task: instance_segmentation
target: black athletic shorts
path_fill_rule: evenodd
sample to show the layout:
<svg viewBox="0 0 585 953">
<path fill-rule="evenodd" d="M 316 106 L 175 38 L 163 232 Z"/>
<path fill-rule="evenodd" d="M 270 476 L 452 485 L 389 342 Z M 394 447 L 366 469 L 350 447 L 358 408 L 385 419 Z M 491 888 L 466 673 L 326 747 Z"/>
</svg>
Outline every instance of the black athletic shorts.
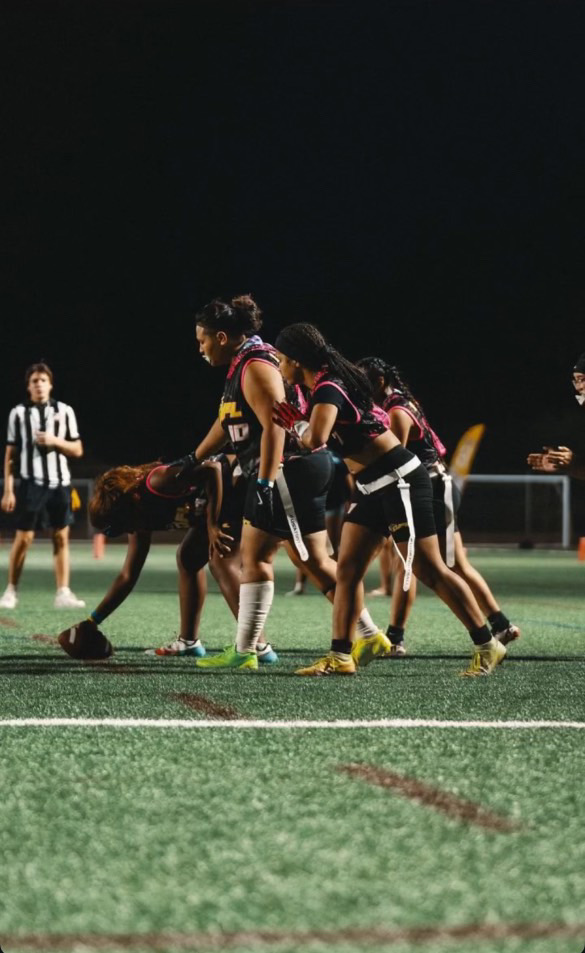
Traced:
<svg viewBox="0 0 585 953">
<path fill-rule="evenodd" d="M 244 510 L 247 488 L 247 479 L 241 475 L 234 484 L 231 469 L 222 464 L 223 493 L 221 506 L 218 520 L 218 524 L 223 531 L 235 541 L 239 542 L 241 538 Z M 199 497 L 190 502 L 189 507 L 190 514 L 189 526 L 202 534 L 207 534 L 207 507 L 210 505 L 206 497 Z"/>
<path fill-rule="evenodd" d="M 241 536 L 248 482 L 244 476 L 240 476 L 234 485 L 224 475 L 223 498 L 218 521 L 221 528 L 236 541 L 240 540 Z"/>
<path fill-rule="evenodd" d="M 346 521 L 367 527 L 375 533 L 388 537 L 392 535 L 397 543 L 409 540 L 409 533 L 404 506 L 396 482 L 367 495 L 361 493 L 356 485 L 348 513 L 345 517 Z M 417 538 L 425 538 L 436 534 L 433 510 L 433 490 L 429 475 L 422 464 L 404 477 L 405 481 L 409 484 L 415 534 Z M 367 484 L 404 465 L 413 458 L 413 454 L 404 447 L 400 446 L 394 448 L 356 475 L 358 483 Z"/>
<path fill-rule="evenodd" d="M 318 450 L 309 454 L 289 457 L 284 462 L 282 471 L 291 497 L 297 521 L 302 535 L 304 536 L 325 530 L 326 497 L 333 477 L 333 464 L 330 453 L 325 450 Z M 289 540 L 292 536 L 278 489 L 277 483 L 274 485 L 274 521 L 270 532 L 275 536 Z M 257 525 L 255 520 L 256 494 L 256 474 L 249 477 L 244 512 L 244 519 L 253 526 Z"/>
<path fill-rule="evenodd" d="M 431 482 L 433 490 L 433 503 L 434 513 L 437 535 L 441 537 L 446 535 L 447 524 L 446 521 L 447 515 L 444 502 L 445 484 L 440 474 L 431 475 Z M 454 532 L 458 531 L 457 513 L 459 509 L 461 501 L 461 492 L 453 480 L 452 487 L 454 518 Z"/>
<path fill-rule="evenodd" d="M 71 486 L 60 486 L 53 488 L 36 484 L 34 481 L 21 479 L 16 492 L 16 507 L 14 524 L 18 530 L 27 531 L 42 529 L 61 529 L 73 524 L 73 515 L 71 505 Z"/>
<path fill-rule="evenodd" d="M 334 454 L 331 454 L 333 465 L 333 478 L 327 495 L 326 506 L 326 511 L 335 511 L 339 509 L 351 499 L 351 483 L 349 477 L 348 470 L 343 460 Z"/>
</svg>

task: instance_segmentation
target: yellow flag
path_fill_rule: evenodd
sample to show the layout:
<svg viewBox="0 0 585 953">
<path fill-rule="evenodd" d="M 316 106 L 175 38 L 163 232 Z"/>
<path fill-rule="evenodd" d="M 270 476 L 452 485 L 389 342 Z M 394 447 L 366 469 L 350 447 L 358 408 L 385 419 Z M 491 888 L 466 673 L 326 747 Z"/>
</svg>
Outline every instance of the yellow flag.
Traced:
<svg viewBox="0 0 585 953">
<path fill-rule="evenodd" d="M 472 465 L 480 443 L 485 431 L 485 424 L 476 424 L 469 428 L 461 437 L 454 452 L 449 466 L 449 470 L 456 485 L 462 490 L 467 477 L 471 471 Z"/>
<path fill-rule="evenodd" d="M 73 486 L 71 489 L 71 506 L 73 511 L 81 509 L 82 503 L 79 495 L 76 489 Z"/>
</svg>

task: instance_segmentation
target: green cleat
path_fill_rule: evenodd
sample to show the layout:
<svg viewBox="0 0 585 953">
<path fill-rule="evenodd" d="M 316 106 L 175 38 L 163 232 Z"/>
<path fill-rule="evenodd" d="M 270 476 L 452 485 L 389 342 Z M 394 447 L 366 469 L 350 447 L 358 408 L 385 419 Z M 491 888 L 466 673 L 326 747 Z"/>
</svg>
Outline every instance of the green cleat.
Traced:
<svg viewBox="0 0 585 953">
<path fill-rule="evenodd" d="M 203 669 L 230 669 L 250 671 L 256 671 L 258 668 L 258 659 L 255 652 L 243 653 L 239 653 L 236 649 L 234 645 L 230 645 L 218 654 L 198 659 L 195 663 L 195 667 Z"/>
<path fill-rule="evenodd" d="M 366 638 L 359 638 L 354 642 L 351 654 L 354 661 L 358 667 L 363 668 L 376 658 L 384 657 L 392 653 L 392 644 L 388 638 L 381 631 L 374 635 Z"/>
</svg>

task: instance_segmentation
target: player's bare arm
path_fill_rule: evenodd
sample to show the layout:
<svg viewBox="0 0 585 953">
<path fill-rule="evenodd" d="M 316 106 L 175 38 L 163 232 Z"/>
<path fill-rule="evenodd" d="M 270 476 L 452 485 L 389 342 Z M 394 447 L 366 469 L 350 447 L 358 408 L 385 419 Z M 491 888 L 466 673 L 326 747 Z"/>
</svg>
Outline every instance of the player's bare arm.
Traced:
<svg viewBox="0 0 585 953">
<path fill-rule="evenodd" d="M 150 531 L 139 531 L 128 534 L 128 546 L 125 560 L 121 570 L 115 578 L 103 599 L 99 604 L 96 610 L 102 620 L 109 616 L 123 603 L 135 586 L 139 578 L 150 549 L 152 535 Z"/>
<path fill-rule="evenodd" d="M 219 418 L 216 418 L 207 434 L 196 448 L 195 453 L 197 460 L 201 461 L 218 452 L 225 446 L 228 441 L 227 435 L 221 425 Z"/>
<path fill-rule="evenodd" d="M 302 442 L 307 448 L 314 449 L 326 445 L 332 433 L 339 411 L 335 404 L 319 403 L 313 407 L 309 421 L 309 426 L 303 433 L 301 437 Z"/>
<path fill-rule="evenodd" d="M 390 428 L 403 446 L 407 445 L 412 424 L 412 419 L 407 413 L 400 409 L 396 408 L 391 410 L 390 415 Z"/>
<path fill-rule="evenodd" d="M 208 461 L 203 465 L 207 473 L 207 485 L 208 503 L 206 512 L 209 541 L 209 558 L 211 559 L 215 553 L 221 558 L 231 554 L 234 543 L 234 538 L 225 532 L 219 524 L 220 514 L 223 501 L 223 489 L 222 466 L 218 461 Z"/>
<path fill-rule="evenodd" d="M 275 402 L 283 401 L 285 397 L 283 381 L 277 369 L 265 363 L 254 361 L 248 365 L 243 385 L 243 395 L 263 427 L 260 449 L 260 464 L 258 474 L 259 479 L 275 480 L 284 450 L 285 434 L 281 427 L 273 421 L 273 410 Z"/>
</svg>

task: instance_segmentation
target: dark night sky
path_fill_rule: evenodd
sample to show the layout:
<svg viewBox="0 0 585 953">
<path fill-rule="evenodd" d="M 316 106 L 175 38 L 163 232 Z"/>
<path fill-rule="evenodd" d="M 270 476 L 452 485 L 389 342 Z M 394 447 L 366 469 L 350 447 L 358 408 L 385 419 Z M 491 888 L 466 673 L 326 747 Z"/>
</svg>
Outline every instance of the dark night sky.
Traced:
<svg viewBox="0 0 585 953">
<path fill-rule="evenodd" d="M 54 367 L 58 382 L 55 393 L 76 407 L 89 461 L 130 462 L 185 451 L 212 421 L 222 376 L 199 361 L 194 345 L 193 312 L 214 295 L 252 291 L 266 311 L 268 337 L 290 320 L 312 320 L 353 358 L 377 352 L 401 365 L 450 450 L 465 427 L 480 420 L 489 426 L 476 468 L 485 471 L 522 470 L 525 453 L 545 440 L 573 438 L 581 422 L 567 383 L 574 360 L 585 348 L 583 321 L 585 125 L 583 121 L 585 11 L 581 0 L 348 2 L 120 0 L 5 0 L 0 13 L 3 205 L 1 418 L 21 395 L 23 368 L 43 355 Z"/>
</svg>

